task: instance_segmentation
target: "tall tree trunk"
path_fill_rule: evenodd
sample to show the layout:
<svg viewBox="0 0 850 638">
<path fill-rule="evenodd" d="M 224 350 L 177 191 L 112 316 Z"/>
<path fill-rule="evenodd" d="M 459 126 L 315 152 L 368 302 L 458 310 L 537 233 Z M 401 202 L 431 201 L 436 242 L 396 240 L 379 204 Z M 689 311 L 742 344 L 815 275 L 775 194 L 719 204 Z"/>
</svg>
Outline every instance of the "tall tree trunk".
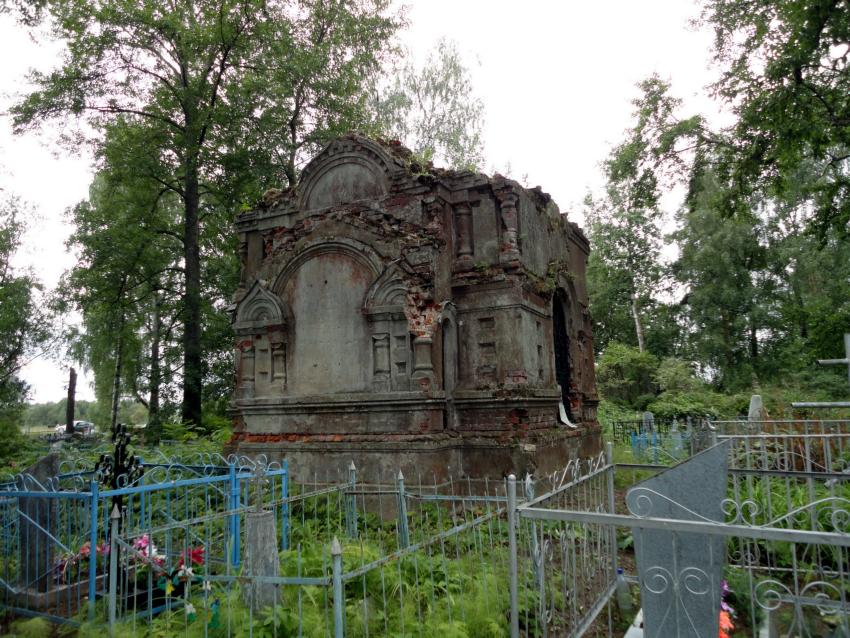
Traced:
<svg viewBox="0 0 850 638">
<path fill-rule="evenodd" d="M 184 348 L 184 368 L 183 399 L 181 412 L 182 422 L 189 424 L 201 424 L 202 394 L 201 319 L 200 260 L 199 245 L 199 198 L 197 156 L 191 152 L 187 155 L 185 187 L 184 252 L 185 267 L 184 322 L 183 344 Z"/>
<path fill-rule="evenodd" d="M 791 286 L 793 297 L 799 313 L 799 336 L 804 340 L 808 338 L 808 315 L 799 287 L 796 282 L 792 281 Z"/>
<path fill-rule="evenodd" d="M 77 374 L 75 369 L 71 366 L 69 373 L 69 379 L 67 395 L 66 412 L 66 434 L 74 434 L 75 401 L 75 397 Z"/>
<path fill-rule="evenodd" d="M 640 352 L 645 352 L 645 345 L 643 328 L 639 312 L 638 298 L 636 294 L 631 294 L 631 308 L 634 321 L 636 334 L 638 343 L 638 348 Z"/>
<path fill-rule="evenodd" d="M 161 365 L 160 360 L 161 319 L 162 299 L 160 293 L 156 292 L 154 296 L 154 306 L 152 332 L 150 376 L 150 391 L 148 405 L 148 420 L 146 437 L 149 443 L 155 443 L 159 441 L 161 433 L 160 410 Z"/>
<path fill-rule="evenodd" d="M 753 363 L 755 363 L 759 357 L 759 351 L 757 333 L 757 328 L 754 319 L 750 316 L 749 327 L 749 345 L 750 357 Z"/>
<path fill-rule="evenodd" d="M 111 417 L 111 431 L 114 433 L 117 429 L 119 404 L 120 402 L 121 378 L 123 365 L 124 337 L 123 332 L 125 319 L 123 309 L 122 311 L 119 324 L 118 340 L 116 350 L 116 355 L 112 394 Z"/>
</svg>

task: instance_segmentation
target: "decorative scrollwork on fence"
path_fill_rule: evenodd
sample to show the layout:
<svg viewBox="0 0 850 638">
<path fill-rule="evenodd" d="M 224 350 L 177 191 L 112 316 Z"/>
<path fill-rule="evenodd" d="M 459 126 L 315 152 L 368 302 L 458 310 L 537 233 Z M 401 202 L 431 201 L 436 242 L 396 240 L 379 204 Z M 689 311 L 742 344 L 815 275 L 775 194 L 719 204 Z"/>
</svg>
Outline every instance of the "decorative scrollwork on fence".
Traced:
<svg viewBox="0 0 850 638">
<path fill-rule="evenodd" d="M 761 506 L 755 501 L 751 499 L 746 499 L 739 501 L 729 498 L 725 498 L 721 503 L 721 507 L 723 511 L 727 524 L 739 524 L 751 526 L 757 526 L 758 517 L 762 510 Z"/>
<path fill-rule="evenodd" d="M 792 590 L 791 586 L 769 577 L 757 583 L 753 589 L 754 598 L 759 607 L 768 611 L 774 611 L 778 609 L 784 604 L 791 604 L 799 608 L 808 606 L 816 608 L 821 614 L 833 614 L 840 613 L 847 614 L 850 610 L 850 604 L 839 587 L 831 583 L 819 580 L 808 583 L 798 591 Z M 793 635 L 794 627 L 791 627 L 789 635 Z"/>
<path fill-rule="evenodd" d="M 629 512 L 637 518 L 646 518 L 652 516 L 658 516 L 658 509 L 662 503 L 673 507 L 673 512 L 665 517 L 681 518 L 682 513 L 688 514 L 694 520 L 718 524 L 722 524 L 723 522 L 710 519 L 681 504 L 665 495 L 646 487 L 636 486 L 627 493 L 626 502 Z"/>
<path fill-rule="evenodd" d="M 781 527 L 785 524 L 792 529 L 811 529 L 813 525 L 815 529 L 845 533 L 849 532 L 850 514 L 847 509 L 850 505 L 850 500 L 839 497 L 827 497 L 803 505 L 765 523 L 763 527 Z M 828 519 L 833 529 L 828 529 L 822 523 Z"/>
<path fill-rule="evenodd" d="M 730 543 L 727 550 L 730 564 L 745 567 L 754 567 L 758 566 L 762 563 L 762 559 L 760 547 L 756 542 L 748 539 L 736 539 Z"/>
</svg>

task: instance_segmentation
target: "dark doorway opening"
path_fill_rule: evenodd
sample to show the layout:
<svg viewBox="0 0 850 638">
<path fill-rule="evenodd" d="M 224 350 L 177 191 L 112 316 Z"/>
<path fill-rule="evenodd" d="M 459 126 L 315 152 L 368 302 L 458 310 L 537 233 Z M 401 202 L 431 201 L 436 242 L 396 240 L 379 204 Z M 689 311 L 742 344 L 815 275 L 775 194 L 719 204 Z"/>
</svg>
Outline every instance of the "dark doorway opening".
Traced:
<svg viewBox="0 0 850 638">
<path fill-rule="evenodd" d="M 553 327 L 555 366 L 555 374 L 556 382 L 561 386 L 562 401 L 568 415 L 572 418 L 569 399 L 570 381 L 570 370 L 569 339 L 566 320 L 565 305 L 561 295 L 556 294 L 553 299 Z"/>
</svg>

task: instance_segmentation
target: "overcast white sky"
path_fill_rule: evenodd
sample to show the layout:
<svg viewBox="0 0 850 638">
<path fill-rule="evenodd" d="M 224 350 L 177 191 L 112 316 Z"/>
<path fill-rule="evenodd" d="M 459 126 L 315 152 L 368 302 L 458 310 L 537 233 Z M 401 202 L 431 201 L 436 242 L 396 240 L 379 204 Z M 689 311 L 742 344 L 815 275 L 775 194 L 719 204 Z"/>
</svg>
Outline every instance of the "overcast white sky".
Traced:
<svg viewBox="0 0 850 638">
<path fill-rule="evenodd" d="M 685 100 L 685 112 L 700 111 L 713 120 L 717 115 L 715 106 L 700 96 L 713 76 L 707 67 L 711 33 L 693 31 L 687 24 L 699 8 L 689 0 L 609 0 L 605 2 L 579 2 L 575 0 L 422 0 L 407 3 L 410 26 L 402 38 L 420 60 L 441 36 L 456 40 L 472 73 L 475 89 L 486 106 L 486 169 L 510 167 L 515 179 L 527 175 L 529 186 L 540 185 L 553 196 L 563 212 L 577 210 L 587 190 L 601 185 L 598 165 L 629 124 L 636 83 L 655 71 L 672 82 L 674 93 Z M 17 264 L 32 267 L 47 286 L 54 286 L 62 272 L 73 264 L 73 257 L 65 252 L 64 242 L 70 230 L 63 217 L 66 209 L 86 196 L 91 174 L 89 157 L 58 152 L 48 135 L 11 136 L 9 117 L 0 115 L 0 188 L 32 204 L 35 212 Z M 0 18 L 0 113 L 4 113 L 15 93 L 26 89 L 22 79 L 29 67 L 50 68 L 57 62 L 60 47 L 47 41 L 31 42 L 6 15 Z M 23 375 L 33 388 L 32 401 L 55 401 L 64 396 L 68 363 L 44 358 L 27 366 Z M 78 399 L 92 399 L 93 394 L 85 374 L 78 386 Z"/>
</svg>

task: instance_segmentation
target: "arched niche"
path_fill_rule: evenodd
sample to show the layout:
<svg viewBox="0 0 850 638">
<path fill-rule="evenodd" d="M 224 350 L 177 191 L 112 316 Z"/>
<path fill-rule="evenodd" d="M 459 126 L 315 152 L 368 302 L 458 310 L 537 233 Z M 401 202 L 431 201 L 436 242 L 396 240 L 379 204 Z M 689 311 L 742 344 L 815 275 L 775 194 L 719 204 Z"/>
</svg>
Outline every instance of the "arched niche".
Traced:
<svg viewBox="0 0 850 638">
<path fill-rule="evenodd" d="M 457 425 L 457 417 L 454 402 L 454 393 L 457 387 L 459 376 L 459 344 L 458 327 L 455 306 L 450 302 L 446 302 L 443 307 L 440 325 L 441 330 L 442 350 L 441 355 L 443 387 L 446 398 L 445 424 L 448 429 L 454 429 Z"/>
<path fill-rule="evenodd" d="M 372 348 L 372 389 L 377 392 L 403 391 L 410 390 L 413 371 L 413 343 L 405 313 L 406 298 L 409 287 L 407 281 L 408 273 L 397 264 L 391 264 L 375 280 L 365 296 L 363 310 L 369 324 Z"/>
<path fill-rule="evenodd" d="M 278 396 L 285 393 L 287 382 L 287 368 L 288 344 L 292 323 L 279 297 L 267 289 L 257 279 L 237 306 L 232 327 L 237 338 L 237 393 L 239 398 Z"/>
<path fill-rule="evenodd" d="M 570 330 L 569 298 L 563 289 L 558 289 L 552 298 L 553 336 L 553 345 L 555 364 L 555 381 L 560 386 L 562 402 L 571 420 L 574 420 L 571 412 L 570 395 L 573 374 L 570 353 Z"/>
<path fill-rule="evenodd" d="M 303 170 L 299 189 L 300 193 L 298 207 L 303 210 L 318 210 L 338 205 L 384 198 L 389 191 L 392 175 L 403 167 L 376 142 L 354 135 L 333 141 Z"/>
<path fill-rule="evenodd" d="M 324 242 L 303 248 L 287 263 L 275 284 L 274 289 L 291 313 L 297 328 L 291 341 L 290 372 L 288 376 L 289 393 L 296 396 L 365 392 L 371 389 L 370 361 L 372 356 L 370 330 L 362 309 L 363 300 L 377 274 L 378 270 L 368 249 L 349 241 Z"/>
</svg>

